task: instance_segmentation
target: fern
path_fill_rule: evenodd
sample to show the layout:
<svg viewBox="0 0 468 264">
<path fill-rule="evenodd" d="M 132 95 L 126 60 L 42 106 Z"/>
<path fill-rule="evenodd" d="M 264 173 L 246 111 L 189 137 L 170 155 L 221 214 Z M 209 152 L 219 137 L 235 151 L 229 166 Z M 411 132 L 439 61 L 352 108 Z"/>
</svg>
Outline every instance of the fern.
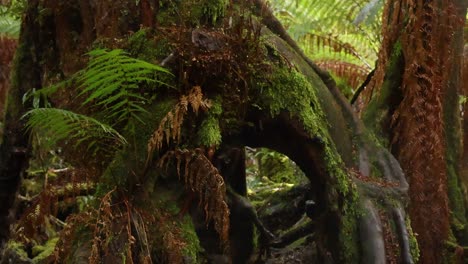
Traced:
<svg viewBox="0 0 468 264">
<path fill-rule="evenodd" d="M 42 132 L 49 136 L 52 145 L 55 145 L 59 141 L 67 139 L 74 140 L 77 144 L 88 143 L 88 149 L 95 148 L 95 150 L 100 148 L 100 143 L 118 143 L 116 144 L 109 144 L 114 148 L 123 145 L 127 143 L 126 139 L 110 126 L 100 122 L 93 118 L 62 109 L 52 108 L 37 108 L 27 112 L 22 118 L 27 119 L 26 128 L 32 132 Z"/>
<path fill-rule="evenodd" d="M 92 104 L 103 107 L 103 113 L 106 120 L 110 120 L 115 124 L 134 118 L 142 122 L 144 122 L 139 118 L 139 114 L 146 112 L 142 106 L 148 103 L 149 99 L 142 96 L 140 88 L 143 83 L 149 85 L 167 85 L 156 78 L 156 73 L 161 73 L 170 74 L 167 70 L 159 66 L 140 60 L 129 57 L 125 51 L 118 49 L 110 51 L 102 49 L 97 49 L 88 53 L 91 57 L 90 61 L 85 69 L 79 72 L 77 80 L 83 90 L 79 95 L 89 94 L 82 105 Z"/>
<path fill-rule="evenodd" d="M 142 96 L 142 84 L 158 86 L 167 85 L 157 79 L 159 73 L 170 74 L 167 70 L 159 66 L 127 56 L 127 53 L 120 49 L 109 51 L 102 49 L 98 49 L 87 53 L 91 58 L 86 68 L 80 71 L 68 79 L 37 91 L 33 89 L 23 97 L 23 101 L 32 99 L 35 109 L 28 112 L 23 116 L 27 120 L 27 128 L 36 132 L 44 132 L 48 137 L 51 145 L 55 145 L 59 140 L 71 140 L 78 144 L 88 144 L 88 149 L 99 150 L 103 144 L 107 144 L 105 150 L 109 146 L 114 146 L 108 150 L 113 152 L 117 147 L 127 144 L 126 140 L 113 126 L 126 123 L 132 118 L 143 122 L 138 115 L 147 111 L 142 107 L 150 102 L 150 98 Z M 51 108 L 37 108 L 41 105 L 51 106 L 46 99 L 58 90 L 75 85 L 77 82 L 82 90 L 79 95 L 87 95 L 82 105 L 93 106 L 98 106 L 102 120 L 61 109 Z"/>
<path fill-rule="evenodd" d="M 361 76 L 352 75 L 356 72 L 350 72 L 346 74 L 342 72 L 334 72 L 333 68 L 341 68 L 341 64 L 352 64 L 360 68 L 366 68 L 369 72 L 377 57 L 377 51 L 380 44 L 380 33 L 381 23 L 379 19 L 382 11 L 383 0 L 356 0 L 349 3 L 337 0 L 322 1 L 318 0 L 273 0 L 272 5 L 278 18 L 282 20 L 291 35 L 297 42 L 308 56 L 315 61 L 335 61 L 340 63 L 335 66 L 328 67 L 334 74 L 346 77 L 351 76 L 347 83 L 356 88 L 354 80 Z"/>
<path fill-rule="evenodd" d="M 0 36 L 5 36 L 9 37 L 16 38 L 19 36 L 20 28 L 20 19 L 14 16 L 12 12 L 8 7 L 0 5 Z"/>
</svg>

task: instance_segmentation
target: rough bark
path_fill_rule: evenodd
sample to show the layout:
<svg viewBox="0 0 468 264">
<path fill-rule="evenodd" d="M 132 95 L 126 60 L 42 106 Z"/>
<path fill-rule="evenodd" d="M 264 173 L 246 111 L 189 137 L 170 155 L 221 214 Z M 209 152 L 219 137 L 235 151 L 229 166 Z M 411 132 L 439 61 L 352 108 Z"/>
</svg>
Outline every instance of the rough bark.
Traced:
<svg viewBox="0 0 468 264">
<path fill-rule="evenodd" d="M 459 108 L 457 104 L 460 86 L 460 56 L 462 49 L 462 33 L 466 12 L 466 1 L 428 1 L 421 5 L 408 1 L 388 1 L 384 13 L 383 28 L 384 40 L 379 55 L 379 63 L 369 89 L 374 94 L 363 116 L 367 124 L 375 129 L 385 140 L 401 164 L 410 184 L 410 214 L 413 228 L 418 235 L 422 263 L 441 263 L 444 259 L 453 261 L 459 253 L 459 249 L 452 247 L 452 243 L 464 245 L 465 207 L 460 190 L 458 169 L 460 142 Z M 452 232 L 457 238 L 456 242 L 451 236 Z M 433 248 L 445 248 L 435 252 Z"/>
</svg>

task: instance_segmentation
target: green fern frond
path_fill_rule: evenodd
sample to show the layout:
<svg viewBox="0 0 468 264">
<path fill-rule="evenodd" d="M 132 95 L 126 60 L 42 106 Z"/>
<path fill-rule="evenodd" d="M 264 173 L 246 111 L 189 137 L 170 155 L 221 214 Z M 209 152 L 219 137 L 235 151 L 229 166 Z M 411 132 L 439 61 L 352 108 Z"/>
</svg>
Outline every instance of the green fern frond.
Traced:
<svg viewBox="0 0 468 264">
<path fill-rule="evenodd" d="M 170 74 L 170 72 L 162 67 L 149 63 L 145 61 L 129 57 L 125 51 L 118 49 L 109 51 L 104 49 L 97 49 L 87 53 L 91 58 L 87 67 L 78 74 L 77 80 L 83 90 L 79 95 L 89 94 L 83 104 L 84 105 L 92 103 L 99 106 L 103 107 L 105 116 L 117 123 L 133 118 L 140 120 L 137 115 L 145 111 L 142 106 L 147 103 L 149 99 L 141 96 L 140 88 L 142 84 L 158 86 L 167 86 L 167 84 L 159 80 L 157 74 Z"/>
<path fill-rule="evenodd" d="M 87 143 L 88 149 L 95 147 L 98 148 L 100 143 L 115 143 L 110 145 L 113 149 L 114 148 L 127 144 L 126 139 L 114 129 L 108 125 L 101 122 L 93 118 L 62 109 L 52 108 L 39 108 L 28 111 L 22 118 L 27 120 L 26 128 L 33 132 L 41 132 L 46 134 L 52 142 L 50 143 L 53 145 L 62 140 L 72 140 L 79 144 Z"/>
<path fill-rule="evenodd" d="M 356 0 L 349 3 L 338 0 L 272 0 L 272 6 L 278 16 L 286 25 L 286 27 L 291 35 L 313 60 L 322 59 L 325 57 L 346 61 L 347 62 L 369 67 L 375 63 L 377 51 L 380 45 L 380 22 L 378 14 L 382 11 L 382 0 Z M 329 47 L 328 55 L 323 55 L 325 47 Z M 349 60 L 350 56 L 357 58 L 361 62 L 357 62 L 353 59 Z M 321 53 L 319 58 L 315 55 Z"/>
<path fill-rule="evenodd" d="M 51 105 L 49 101 L 49 97 L 60 89 L 71 86 L 74 80 L 75 79 L 72 78 L 65 80 L 49 86 L 39 89 L 33 88 L 25 93 L 23 96 L 22 101 L 24 105 L 27 101 L 32 101 L 32 104 L 33 108 L 47 107 L 47 108 L 51 107 Z"/>
<path fill-rule="evenodd" d="M 20 20 L 11 14 L 8 8 L 4 6 L 0 6 L 0 36 L 4 36 L 16 38 L 19 36 L 20 28 Z"/>
</svg>

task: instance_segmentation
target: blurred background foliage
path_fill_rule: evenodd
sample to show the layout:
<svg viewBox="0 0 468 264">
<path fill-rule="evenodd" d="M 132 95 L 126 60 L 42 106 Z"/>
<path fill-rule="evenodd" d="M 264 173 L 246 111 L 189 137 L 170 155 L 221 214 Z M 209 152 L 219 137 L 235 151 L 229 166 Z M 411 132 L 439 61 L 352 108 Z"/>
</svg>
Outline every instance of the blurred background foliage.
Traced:
<svg viewBox="0 0 468 264">
<path fill-rule="evenodd" d="M 0 37 L 4 36 L 7 37 L 16 38 L 19 36 L 20 28 L 20 19 L 26 6 L 26 0 L 12 0 L 8 1 L 2 0 L 0 2 Z"/>
<path fill-rule="evenodd" d="M 321 67 L 331 72 L 342 90 L 347 97 L 351 98 L 354 92 L 361 84 L 374 67 L 381 41 L 381 15 L 383 10 L 384 0 L 353 0 L 349 1 L 335 0 L 271 0 L 270 5 L 291 36 L 295 39 L 308 56 Z"/>
</svg>

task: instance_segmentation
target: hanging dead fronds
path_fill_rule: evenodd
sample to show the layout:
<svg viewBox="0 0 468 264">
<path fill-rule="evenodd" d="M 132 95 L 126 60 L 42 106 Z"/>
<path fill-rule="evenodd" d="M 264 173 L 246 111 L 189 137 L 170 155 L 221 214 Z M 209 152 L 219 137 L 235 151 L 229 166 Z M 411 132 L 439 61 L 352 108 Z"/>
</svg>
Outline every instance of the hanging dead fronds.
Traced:
<svg viewBox="0 0 468 264">
<path fill-rule="evenodd" d="M 200 109 L 206 111 L 211 105 L 209 100 L 203 98 L 203 94 L 200 86 L 194 86 L 187 95 L 183 95 L 179 98 L 179 102 L 174 107 L 161 121 L 157 129 L 156 129 L 148 142 L 147 149 L 147 155 L 146 168 L 151 160 L 155 150 L 160 150 L 165 139 L 167 144 L 169 144 L 170 140 L 179 141 L 181 134 L 181 129 L 184 119 L 188 112 L 188 106 L 190 106 L 196 115 Z"/>
<path fill-rule="evenodd" d="M 202 149 L 197 149 L 193 150 L 179 150 L 167 152 L 158 162 L 158 166 L 163 167 L 172 160 L 176 160 L 176 167 L 179 178 L 182 176 L 186 187 L 199 196 L 199 204 L 203 207 L 207 223 L 213 221 L 215 229 L 219 235 L 222 242 L 227 242 L 228 238 L 229 220 L 229 209 L 226 202 L 226 186 L 222 176 L 221 176 L 216 168 L 204 154 Z"/>
<path fill-rule="evenodd" d="M 107 248 L 106 243 L 107 239 L 113 236 L 112 228 L 112 224 L 115 218 L 112 208 L 111 202 L 112 200 L 112 193 L 116 190 L 114 189 L 105 194 L 101 199 L 100 207 L 97 212 L 97 221 L 94 225 L 94 229 L 93 238 L 91 249 L 91 253 L 88 260 L 92 264 L 96 263 L 100 263 L 101 256 L 102 250 L 105 250 Z"/>
</svg>

